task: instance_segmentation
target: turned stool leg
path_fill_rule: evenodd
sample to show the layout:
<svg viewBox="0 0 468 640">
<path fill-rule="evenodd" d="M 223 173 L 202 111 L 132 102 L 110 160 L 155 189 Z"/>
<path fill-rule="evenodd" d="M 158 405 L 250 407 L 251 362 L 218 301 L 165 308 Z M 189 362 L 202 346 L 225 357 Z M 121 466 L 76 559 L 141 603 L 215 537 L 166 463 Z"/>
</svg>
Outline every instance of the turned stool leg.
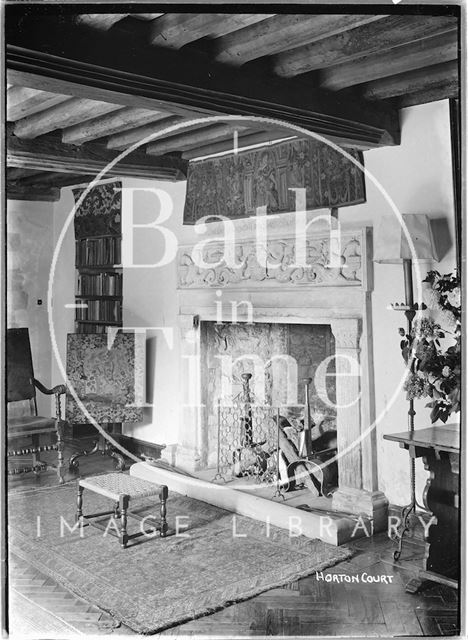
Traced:
<svg viewBox="0 0 468 640">
<path fill-rule="evenodd" d="M 63 451 L 64 447 L 62 425 L 61 421 L 57 421 L 57 430 L 56 428 L 57 436 L 57 473 L 59 480 L 59 485 L 64 483 L 63 473 L 64 459 Z"/>
<path fill-rule="evenodd" d="M 79 522 L 80 521 L 82 517 L 83 495 L 84 488 L 78 484 L 77 503 L 77 508 L 75 518 L 75 522 Z"/>
<path fill-rule="evenodd" d="M 32 466 L 34 474 L 37 480 L 39 477 L 39 470 L 40 460 L 37 451 L 40 445 L 39 436 L 34 434 L 32 437 Z"/>
<path fill-rule="evenodd" d="M 129 501 L 129 495 L 121 495 L 119 501 L 120 521 L 121 525 L 120 530 L 120 543 L 122 548 L 126 547 L 128 541 L 127 526 L 127 512 Z"/>
<path fill-rule="evenodd" d="M 160 507 L 161 523 L 160 536 L 165 538 L 167 531 L 168 527 L 166 519 L 166 503 L 168 495 L 168 489 L 166 485 L 161 486 L 160 501 Z"/>
</svg>

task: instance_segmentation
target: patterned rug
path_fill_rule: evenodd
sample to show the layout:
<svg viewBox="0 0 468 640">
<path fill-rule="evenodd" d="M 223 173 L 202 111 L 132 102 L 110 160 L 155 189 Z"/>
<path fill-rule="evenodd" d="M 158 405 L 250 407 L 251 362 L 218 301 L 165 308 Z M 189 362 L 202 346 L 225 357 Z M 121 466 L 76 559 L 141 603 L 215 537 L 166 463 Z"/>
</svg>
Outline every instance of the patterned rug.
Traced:
<svg viewBox="0 0 468 640">
<path fill-rule="evenodd" d="M 352 552 L 342 547 L 334 547 L 318 540 L 290 536 L 288 531 L 271 526 L 268 530 L 265 524 L 171 492 L 168 501 L 169 537 L 144 537 L 132 541 L 127 549 L 121 549 L 117 539 L 93 527 L 73 530 L 76 486 L 73 482 L 65 485 L 16 494 L 9 497 L 10 550 L 82 598 L 106 611 L 138 633 L 148 634 L 215 611 L 231 603 L 245 599 L 328 567 L 350 557 Z M 85 490 L 84 513 L 94 513 L 111 509 L 112 502 Z M 159 513 L 154 499 L 148 498 L 134 504 L 132 510 L 143 516 Z M 129 518 L 129 532 L 137 531 L 140 524 Z M 174 534 L 178 515 L 179 535 Z"/>
</svg>

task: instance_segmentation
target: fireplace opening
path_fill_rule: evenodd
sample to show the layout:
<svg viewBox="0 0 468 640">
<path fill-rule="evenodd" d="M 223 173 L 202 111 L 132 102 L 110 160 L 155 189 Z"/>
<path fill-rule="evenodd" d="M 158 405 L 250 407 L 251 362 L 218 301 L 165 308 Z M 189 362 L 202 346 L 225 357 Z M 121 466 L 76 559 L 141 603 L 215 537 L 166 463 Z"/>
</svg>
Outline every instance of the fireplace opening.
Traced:
<svg viewBox="0 0 468 640">
<path fill-rule="evenodd" d="M 203 432 L 202 467 L 220 470 L 220 455 L 223 473 L 238 484 L 259 483 L 259 479 L 272 479 L 280 470 L 281 492 L 299 503 L 311 504 L 307 499 L 309 489 L 315 497 L 331 495 L 338 485 L 338 471 L 336 461 L 336 409 L 335 342 L 330 326 L 324 324 L 248 323 L 216 323 L 212 321 L 202 321 L 200 327 L 201 349 L 201 387 Z M 248 381 L 249 407 L 246 411 L 245 381 Z M 232 450 L 223 451 L 230 437 L 232 441 Z M 310 436 L 309 446 L 304 445 L 306 435 Z M 265 490 L 259 485 L 259 493 Z"/>
</svg>

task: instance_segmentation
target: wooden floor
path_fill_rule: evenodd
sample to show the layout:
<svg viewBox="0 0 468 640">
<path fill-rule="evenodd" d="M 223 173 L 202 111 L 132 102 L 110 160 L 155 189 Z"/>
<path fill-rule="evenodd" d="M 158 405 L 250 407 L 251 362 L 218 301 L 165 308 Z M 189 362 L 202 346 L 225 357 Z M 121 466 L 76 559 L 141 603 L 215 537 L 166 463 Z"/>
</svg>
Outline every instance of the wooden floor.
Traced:
<svg viewBox="0 0 468 640">
<path fill-rule="evenodd" d="M 458 591 L 434 583 L 420 594 L 412 595 L 405 592 L 405 585 L 421 564 L 423 552 L 421 541 L 416 539 L 408 540 L 401 560 L 395 564 L 392 557 L 394 545 L 383 533 L 368 539 L 361 539 L 350 545 L 356 553 L 351 559 L 325 571 L 324 575 L 336 576 L 333 582 L 318 580 L 315 574 L 280 588 L 274 589 L 246 601 L 229 606 L 220 611 L 165 631 L 158 635 L 231 637 L 236 636 L 321 636 L 370 637 L 458 635 Z M 12 638 L 66 638 L 81 635 L 136 635 L 103 612 L 81 600 L 22 560 L 10 557 L 10 634 Z M 48 486 L 57 482 L 53 472 L 46 472 L 37 479 L 31 474 L 13 478 L 10 484 L 10 491 L 24 491 L 39 486 Z M 113 468 L 113 461 L 100 455 L 80 461 L 80 475 L 87 475 Z M 359 576 L 360 580 L 363 574 L 370 576 L 393 576 L 391 584 L 346 582 L 345 576 Z M 68 456 L 76 444 L 69 443 Z"/>
</svg>

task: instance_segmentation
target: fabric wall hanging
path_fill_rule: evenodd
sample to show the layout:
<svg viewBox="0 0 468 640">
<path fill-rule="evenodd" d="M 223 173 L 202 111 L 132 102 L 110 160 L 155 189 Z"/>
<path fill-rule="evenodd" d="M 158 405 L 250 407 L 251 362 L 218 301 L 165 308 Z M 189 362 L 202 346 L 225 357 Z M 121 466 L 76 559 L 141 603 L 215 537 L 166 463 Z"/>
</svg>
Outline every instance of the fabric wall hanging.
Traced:
<svg viewBox="0 0 468 640">
<path fill-rule="evenodd" d="M 107 335 L 84 334 L 67 334 L 67 378 L 90 415 L 99 423 L 134 422 L 141 422 L 143 418 L 143 409 L 137 405 L 142 403 L 144 379 L 144 342 L 136 340 L 135 334 L 118 332 L 110 349 Z M 83 424 L 89 421 L 71 394 L 67 394 L 66 415 L 68 421 L 73 424 Z"/>
<path fill-rule="evenodd" d="M 75 212 L 74 220 L 75 238 L 77 239 L 96 236 L 115 235 L 120 235 L 121 231 L 121 192 L 122 184 L 120 181 L 108 182 L 110 183 L 99 184 L 91 189 Z M 72 190 L 76 204 L 84 191 L 84 188 L 77 188 Z"/>
<path fill-rule="evenodd" d="M 295 211 L 295 195 L 290 188 L 306 188 L 306 209 L 314 209 L 347 206 L 366 202 L 365 183 L 363 172 L 340 153 L 327 145 L 315 140 L 295 140 L 252 151 L 241 152 L 235 155 L 190 163 L 188 171 L 187 193 L 184 212 L 184 224 L 193 224 L 204 216 L 222 215 L 231 219 L 253 216 L 257 207 L 266 205 L 268 214 Z M 363 164 L 363 154 L 354 150 L 346 151 Z"/>
</svg>

